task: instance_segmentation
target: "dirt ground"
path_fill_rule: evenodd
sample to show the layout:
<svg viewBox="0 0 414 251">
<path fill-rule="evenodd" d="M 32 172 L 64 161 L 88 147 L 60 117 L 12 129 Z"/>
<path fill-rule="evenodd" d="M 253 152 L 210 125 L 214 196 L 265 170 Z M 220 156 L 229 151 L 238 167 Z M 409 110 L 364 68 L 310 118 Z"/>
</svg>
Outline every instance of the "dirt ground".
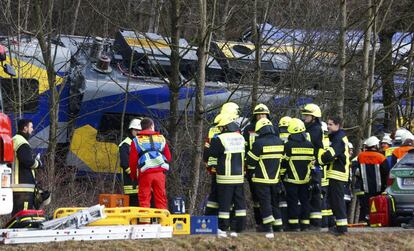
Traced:
<svg viewBox="0 0 414 251">
<path fill-rule="evenodd" d="M 41 244 L 0 245 L 0 250 L 88 250 L 90 251 L 97 250 L 195 250 L 199 251 L 206 250 L 302 250 L 300 251 L 308 250 L 414 250 L 414 231 L 410 231 L 398 229 L 382 231 L 380 229 L 368 232 L 359 230 L 353 231 L 344 236 L 338 237 L 332 235 L 328 233 L 317 233 L 313 232 L 301 233 L 278 233 L 273 240 L 266 239 L 263 234 L 253 233 L 248 233 L 242 234 L 237 238 L 219 238 L 209 235 L 175 236 L 171 239 L 115 241 L 64 242 Z"/>
</svg>

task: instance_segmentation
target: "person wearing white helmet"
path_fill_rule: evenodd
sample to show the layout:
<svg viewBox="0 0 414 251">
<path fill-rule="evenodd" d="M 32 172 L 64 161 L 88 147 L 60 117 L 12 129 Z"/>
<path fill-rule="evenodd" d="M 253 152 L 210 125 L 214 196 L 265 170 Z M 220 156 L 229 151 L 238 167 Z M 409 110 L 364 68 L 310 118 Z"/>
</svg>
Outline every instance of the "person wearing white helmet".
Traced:
<svg viewBox="0 0 414 251">
<path fill-rule="evenodd" d="M 414 149 L 414 137 L 412 133 L 406 129 L 405 128 L 401 128 L 396 131 L 396 133 L 395 138 L 400 137 L 402 142 L 401 146 L 400 146 L 393 150 L 391 157 L 391 168 L 401 159 L 407 154 L 409 150 Z"/>
<path fill-rule="evenodd" d="M 129 166 L 129 162 L 130 148 L 133 138 L 135 138 L 141 129 L 141 119 L 135 118 L 131 120 L 128 128 L 129 130 L 127 137 L 119 144 L 120 165 L 123 173 L 123 186 L 124 194 L 129 196 L 129 206 L 138 206 L 137 182 L 132 180 L 130 177 L 131 170 Z"/>
<path fill-rule="evenodd" d="M 379 152 L 379 146 L 380 140 L 376 136 L 372 136 L 365 140 L 364 144 L 366 145 L 366 151 L 361 152 L 358 156 L 356 169 L 355 172 L 355 176 L 358 182 L 355 183 L 360 185 L 355 189 L 362 192 L 358 193 L 359 196 L 360 206 L 360 222 L 368 222 L 369 206 L 369 198 L 381 194 L 385 190 L 386 186 L 386 180 L 388 176 L 388 164 L 386 159 L 384 155 Z"/>
</svg>

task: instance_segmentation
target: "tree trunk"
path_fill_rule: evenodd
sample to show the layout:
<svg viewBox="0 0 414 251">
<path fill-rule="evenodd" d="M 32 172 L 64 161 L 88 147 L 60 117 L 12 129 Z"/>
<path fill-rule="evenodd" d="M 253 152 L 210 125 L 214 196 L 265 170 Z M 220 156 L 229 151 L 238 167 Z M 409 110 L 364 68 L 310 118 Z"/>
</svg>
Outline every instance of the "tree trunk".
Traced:
<svg viewBox="0 0 414 251">
<path fill-rule="evenodd" d="M 59 94 L 56 88 L 56 73 L 54 69 L 54 63 L 52 57 L 51 45 L 52 31 L 52 20 L 53 1 L 51 0 L 47 1 L 48 4 L 47 13 L 42 12 L 42 0 L 36 0 L 34 4 L 35 8 L 37 32 L 36 38 L 38 39 L 40 48 L 41 48 L 43 59 L 47 73 L 49 89 L 50 92 L 49 101 L 50 116 L 48 154 L 47 159 L 47 169 L 49 186 L 49 190 L 53 191 L 55 186 L 53 183 L 55 172 L 55 165 L 57 145 L 58 116 L 59 110 Z M 48 19 L 44 21 L 44 17 L 48 17 Z M 47 38 L 45 38 L 45 34 L 47 34 Z"/>
<path fill-rule="evenodd" d="M 225 0 L 221 15 L 221 17 L 219 23 L 220 26 L 217 32 L 217 35 L 218 39 L 223 40 L 227 39 L 226 38 L 226 26 L 228 21 L 229 15 L 229 8 L 230 0 Z"/>
<path fill-rule="evenodd" d="M 252 33 L 254 41 L 255 47 L 255 58 L 254 79 L 252 85 L 252 92 L 251 94 L 252 98 L 251 107 L 252 111 L 257 104 L 258 102 L 258 89 L 259 83 L 261 79 L 261 45 L 260 40 L 261 42 L 260 32 L 258 28 L 257 21 L 257 0 L 252 1 Z"/>
<path fill-rule="evenodd" d="M 340 17 L 341 25 L 340 29 L 339 48 L 339 59 L 340 83 L 338 87 L 336 108 L 337 110 L 337 115 L 342 118 L 343 118 L 345 92 L 346 74 L 346 40 L 347 18 L 347 0 L 340 0 Z"/>
<path fill-rule="evenodd" d="M 172 155 L 172 160 L 170 164 L 170 168 L 174 171 L 171 173 L 172 181 L 175 188 L 181 187 L 180 183 L 180 179 L 177 175 L 176 168 L 176 163 L 178 154 L 178 139 L 177 126 L 179 122 L 179 111 L 178 107 L 179 97 L 179 91 L 181 87 L 180 74 L 180 68 L 179 70 L 180 62 L 179 47 L 180 31 L 181 33 L 179 22 L 180 16 L 181 0 L 171 0 L 170 12 L 171 24 L 170 23 L 171 35 L 171 42 L 170 46 L 171 52 L 170 60 L 171 64 L 171 71 L 169 75 L 170 106 L 170 110 L 169 123 L 168 131 Z M 183 191 L 175 191 L 181 193 Z"/>
<path fill-rule="evenodd" d="M 79 11 L 81 2 L 81 0 L 78 0 L 77 2 L 73 16 L 73 20 L 71 33 L 69 34 L 74 35 L 75 33 L 76 27 L 78 16 Z"/>
<path fill-rule="evenodd" d="M 200 20 L 199 24 L 197 58 L 198 56 L 198 66 L 196 80 L 196 104 L 194 118 L 194 137 L 195 153 L 193 157 L 193 170 L 191 191 L 190 198 L 190 204 L 189 208 L 190 214 L 193 214 L 196 206 L 200 176 L 200 170 L 202 162 L 203 144 L 203 132 L 204 104 L 204 98 L 206 66 L 211 38 L 211 31 L 207 26 L 207 0 L 199 0 L 199 16 Z M 213 16 L 211 19 L 211 23 L 210 28 L 213 26 L 216 2 L 214 1 L 212 10 Z"/>
<path fill-rule="evenodd" d="M 381 62 L 378 67 L 378 71 L 380 78 L 382 82 L 382 89 L 384 112 L 384 130 L 387 131 L 392 132 L 396 127 L 397 112 L 395 103 L 396 101 L 394 84 L 393 77 L 392 52 L 392 38 L 395 32 L 385 30 L 379 33 L 380 47 L 378 53 Z"/>
</svg>

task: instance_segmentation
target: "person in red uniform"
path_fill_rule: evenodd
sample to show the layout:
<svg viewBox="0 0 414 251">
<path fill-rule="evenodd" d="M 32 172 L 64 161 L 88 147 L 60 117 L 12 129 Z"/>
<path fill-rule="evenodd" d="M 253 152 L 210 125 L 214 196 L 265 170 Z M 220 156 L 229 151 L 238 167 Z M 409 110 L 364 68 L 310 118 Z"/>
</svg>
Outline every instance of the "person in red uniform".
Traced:
<svg viewBox="0 0 414 251">
<path fill-rule="evenodd" d="M 131 171 L 130 175 L 133 180 L 138 179 L 139 189 L 138 195 L 140 206 L 150 208 L 151 194 L 152 189 L 154 196 L 155 207 L 161 209 L 167 209 L 167 198 L 165 188 L 165 172 L 169 170 L 169 163 L 171 160 L 171 154 L 165 138 L 160 133 L 155 131 L 154 126 L 154 122 L 148 118 L 144 118 L 141 122 L 142 129 L 134 139 L 131 145 L 130 158 L 130 165 Z"/>
</svg>

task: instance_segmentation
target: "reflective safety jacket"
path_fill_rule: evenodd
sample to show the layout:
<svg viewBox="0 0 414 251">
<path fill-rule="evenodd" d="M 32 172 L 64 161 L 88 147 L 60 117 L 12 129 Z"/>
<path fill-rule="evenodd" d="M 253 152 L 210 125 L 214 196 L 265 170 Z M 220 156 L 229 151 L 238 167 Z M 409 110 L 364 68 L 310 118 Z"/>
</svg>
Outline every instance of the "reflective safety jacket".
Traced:
<svg viewBox="0 0 414 251">
<path fill-rule="evenodd" d="M 130 147 L 132 142 L 132 138 L 130 137 L 126 137 L 119 145 L 120 161 L 120 165 L 122 169 L 123 173 L 123 184 L 124 194 L 137 194 L 137 182 L 131 179 L 130 175 L 131 171 L 131 168 L 129 167 L 129 163 Z"/>
<path fill-rule="evenodd" d="M 216 172 L 217 160 L 217 158 L 210 156 L 208 156 L 208 148 L 210 148 L 211 139 L 215 137 L 222 132 L 215 126 L 211 126 L 213 127 L 210 127 L 208 132 L 208 136 L 206 140 L 204 146 L 204 150 L 203 157 L 205 164 L 206 162 L 206 167 L 210 174 L 211 172 L 212 174 Z"/>
<path fill-rule="evenodd" d="M 400 160 L 407 154 L 409 150 L 414 149 L 414 147 L 412 146 L 399 146 L 401 147 L 397 147 L 392 153 L 391 160 L 391 168 Z"/>
<path fill-rule="evenodd" d="M 287 143 L 285 143 L 285 154 L 282 163 L 282 168 L 286 170 L 282 172 L 285 173 L 284 182 L 296 184 L 305 184 L 309 183 L 310 179 L 311 170 L 313 167 L 313 161 L 315 160 L 314 153 L 314 147 L 311 142 L 307 140 L 305 132 L 298 134 L 291 134 L 288 139 Z"/>
<path fill-rule="evenodd" d="M 245 145 L 246 155 L 250 149 L 251 150 L 258 134 L 255 131 L 255 127 L 256 121 L 254 120 L 244 129 L 243 134 L 243 136 L 245 141 Z M 254 165 L 249 165 L 248 163 L 247 168 L 248 170 L 252 170 L 256 168 L 255 167 Z"/>
<path fill-rule="evenodd" d="M 288 133 L 290 132 L 288 132 L 286 127 L 279 127 L 279 136 L 281 140 L 285 143 L 286 143 L 290 134 Z"/>
<path fill-rule="evenodd" d="M 315 121 L 309 124 L 305 124 L 306 128 L 306 132 L 309 134 L 311 142 L 314 147 L 315 158 L 316 158 L 319 150 L 324 148 L 323 141 L 323 132 L 320 121 L 318 120 Z"/>
<path fill-rule="evenodd" d="M 386 182 L 388 175 L 388 166 L 387 161 L 384 155 L 376 151 L 366 150 L 368 151 L 361 152 L 358 156 L 358 164 L 355 171 L 356 177 L 360 180 L 359 184 L 361 184 L 360 191 L 371 194 L 379 194 L 386 189 Z"/>
<path fill-rule="evenodd" d="M 247 163 L 252 166 L 255 166 L 254 172 L 252 177 L 252 181 L 256 183 L 275 184 L 279 182 L 280 178 L 280 170 L 281 160 L 283 156 L 284 147 L 283 143 L 280 138 L 276 136 L 272 130 L 272 126 L 266 126 L 259 130 L 259 135 L 253 145 L 252 149 L 248 152 L 247 159 Z"/>
<path fill-rule="evenodd" d="M 318 155 L 318 162 L 323 165 L 327 165 L 327 178 L 347 182 L 349 178 L 349 173 L 350 163 L 349 156 L 348 139 L 346 136 L 344 131 L 341 129 L 336 132 L 330 134 L 329 137 L 331 145 L 327 150 L 320 149 Z"/>
<path fill-rule="evenodd" d="M 245 146 L 245 142 L 243 136 L 238 133 L 238 128 L 229 129 L 212 139 L 210 147 L 208 151 L 209 155 L 217 158 L 216 178 L 217 184 L 240 184 L 244 183 L 244 170 Z"/>
<path fill-rule="evenodd" d="M 19 134 L 17 134 L 13 137 L 14 157 L 12 188 L 13 192 L 34 192 L 35 187 L 36 183 L 35 176 L 35 172 L 40 166 L 40 162 L 33 157 L 33 153 L 30 145 L 26 138 Z"/>
<path fill-rule="evenodd" d="M 393 160 L 392 161 L 393 152 L 395 149 L 399 147 L 400 146 L 394 146 L 387 148 L 385 152 L 385 156 L 387 159 L 388 167 L 390 170 L 393 166 L 392 162 Z"/>
<path fill-rule="evenodd" d="M 171 160 L 171 154 L 167 143 L 164 137 L 158 132 L 147 130 L 143 130 L 133 139 L 133 143 L 131 145 L 131 149 L 129 163 L 131 170 L 130 176 L 133 180 L 137 179 L 137 169 L 139 169 L 139 173 L 164 172 L 170 169 L 168 164 Z"/>
</svg>

